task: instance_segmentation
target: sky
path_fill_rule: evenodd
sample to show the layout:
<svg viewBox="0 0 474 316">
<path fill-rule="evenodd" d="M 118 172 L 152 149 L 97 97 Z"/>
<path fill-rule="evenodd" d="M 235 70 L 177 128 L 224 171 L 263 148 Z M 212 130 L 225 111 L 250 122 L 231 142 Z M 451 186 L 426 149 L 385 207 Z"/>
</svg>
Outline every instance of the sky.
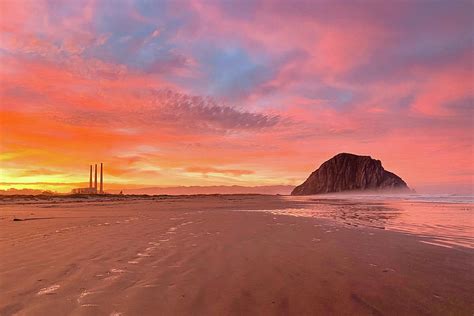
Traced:
<svg viewBox="0 0 474 316">
<path fill-rule="evenodd" d="M 132 0 L 86 1 L 2 0 L 0 4 L 0 189 L 17 188 L 43 189 L 65 192 L 87 183 L 90 164 L 104 162 L 106 189 L 135 188 L 150 186 L 241 185 L 298 185 L 324 161 L 341 152 L 369 155 L 382 161 L 384 167 L 400 176 L 420 193 L 472 193 L 474 174 L 473 155 L 474 115 L 473 111 L 474 5 L 473 1 L 371 1 L 246 1 L 138 1 Z"/>
</svg>

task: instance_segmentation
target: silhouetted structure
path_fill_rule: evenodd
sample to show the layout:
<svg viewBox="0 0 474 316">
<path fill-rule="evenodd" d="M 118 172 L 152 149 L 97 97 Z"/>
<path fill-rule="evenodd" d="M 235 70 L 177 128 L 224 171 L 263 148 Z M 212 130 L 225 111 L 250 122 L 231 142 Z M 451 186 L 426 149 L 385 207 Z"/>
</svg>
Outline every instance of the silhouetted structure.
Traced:
<svg viewBox="0 0 474 316">
<path fill-rule="evenodd" d="M 100 166 L 100 189 L 99 193 L 102 194 L 103 194 L 103 163 L 101 163 Z"/>
<path fill-rule="evenodd" d="M 98 192 L 97 179 L 97 164 L 95 164 L 94 173 L 94 185 L 92 182 L 92 165 L 90 165 L 90 166 L 89 187 L 85 188 L 77 188 L 72 190 L 73 195 L 74 194 L 104 194 L 103 187 L 103 163 L 101 163 L 100 170 L 100 188 Z"/>
</svg>

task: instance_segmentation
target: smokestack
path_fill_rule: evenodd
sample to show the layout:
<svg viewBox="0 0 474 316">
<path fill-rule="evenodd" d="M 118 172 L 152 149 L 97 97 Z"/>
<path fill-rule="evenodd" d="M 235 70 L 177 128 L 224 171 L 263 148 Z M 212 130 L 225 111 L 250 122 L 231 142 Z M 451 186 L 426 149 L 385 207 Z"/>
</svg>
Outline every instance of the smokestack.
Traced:
<svg viewBox="0 0 474 316">
<path fill-rule="evenodd" d="M 103 163 L 101 163 L 100 166 L 100 194 L 103 194 Z"/>
<path fill-rule="evenodd" d="M 89 188 L 92 188 L 92 165 L 90 165 L 90 175 Z"/>
<path fill-rule="evenodd" d="M 95 181 L 94 183 L 95 193 L 97 193 L 97 164 L 95 164 Z"/>
</svg>

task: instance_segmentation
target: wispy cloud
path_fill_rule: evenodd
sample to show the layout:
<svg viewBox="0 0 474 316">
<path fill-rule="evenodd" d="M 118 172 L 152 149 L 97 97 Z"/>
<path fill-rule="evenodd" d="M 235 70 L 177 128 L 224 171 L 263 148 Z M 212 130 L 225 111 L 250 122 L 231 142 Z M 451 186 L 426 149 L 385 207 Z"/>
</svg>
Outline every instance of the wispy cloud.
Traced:
<svg viewBox="0 0 474 316">
<path fill-rule="evenodd" d="M 212 173 L 223 174 L 234 176 L 238 176 L 254 174 L 256 172 L 249 170 L 229 169 L 222 169 L 211 167 L 188 167 L 184 170 L 188 171 L 186 172 L 206 174 Z"/>
</svg>

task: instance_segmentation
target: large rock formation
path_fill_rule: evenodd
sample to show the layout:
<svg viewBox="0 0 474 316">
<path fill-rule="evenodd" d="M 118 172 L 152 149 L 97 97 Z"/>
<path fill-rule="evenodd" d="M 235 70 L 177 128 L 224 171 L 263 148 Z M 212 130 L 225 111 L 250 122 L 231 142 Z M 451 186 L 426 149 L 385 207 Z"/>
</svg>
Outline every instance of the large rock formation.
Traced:
<svg viewBox="0 0 474 316">
<path fill-rule="evenodd" d="M 406 191 L 410 190 L 405 182 L 398 176 L 384 169 L 380 161 L 373 159 L 369 156 L 362 156 L 346 153 L 340 153 L 324 163 L 308 177 L 306 181 L 293 189 L 291 195 L 307 195 L 346 191 L 355 190 L 371 190 Z"/>
</svg>

